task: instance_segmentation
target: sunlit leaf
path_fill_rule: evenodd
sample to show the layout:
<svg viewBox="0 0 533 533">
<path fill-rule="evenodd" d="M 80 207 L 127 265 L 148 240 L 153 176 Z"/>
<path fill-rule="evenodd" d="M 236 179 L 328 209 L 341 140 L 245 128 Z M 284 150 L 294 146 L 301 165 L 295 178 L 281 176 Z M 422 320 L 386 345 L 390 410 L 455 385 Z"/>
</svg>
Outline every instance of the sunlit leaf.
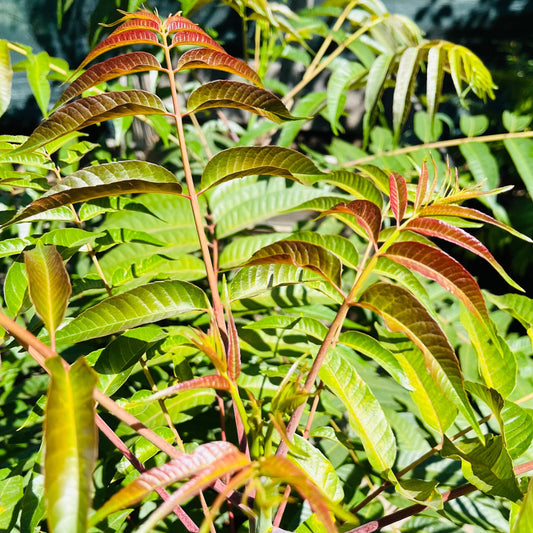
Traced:
<svg viewBox="0 0 533 533">
<path fill-rule="evenodd" d="M 54 107 L 57 108 L 79 95 L 88 89 L 106 81 L 122 76 L 138 72 L 143 72 L 151 70 L 161 70 L 161 66 L 159 62 L 152 54 L 144 52 L 133 52 L 114 57 L 93 66 L 88 69 L 72 82 L 63 93 L 57 102 Z"/>
<path fill-rule="evenodd" d="M 43 321 L 47 330 L 53 339 L 56 331 L 64 317 L 72 289 L 68 275 L 61 256 L 55 246 L 45 246 L 39 245 L 35 248 L 24 252 L 24 258 L 28 280 L 30 297 L 37 313 Z"/>
<path fill-rule="evenodd" d="M 440 99 L 444 74 L 444 65 L 445 55 L 444 48 L 439 44 L 431 47 L 428 52 L 426 82 L 426 90 L 427 110 L 429 115 L 433 119 L 437 111 Z"/>
<path fill-rule="evenodd" d="M 188 30 L 199 31 L 203 31 L 199 26 L 187 18 L 180 15 L 171 15 L 165 19 L 164 24 L 169 34 L 172 34 L 181 31 Z"/>
<path fill-rule="evenodd" d="M 396 219 L 398 227 L 399 226 L 404 217 L 407 205 L 407 185 L 404 177 L 397 173 L 393 172 L 389 176 L 390 200 L 391 209 Z"/>
<path fill-rule="evenodd" d="M 468 220 L 473 220 L 493 225 L 498 227 L 519 238 L 533 243 L 532 239 L 509 226 L 503 223 L 498 221 L 492 217 L 475 209 L 457 205 L 441 204 L 440 203 L 426 206 L 418 213 L 422 217 L 455 217 L 464 218 Z"/>
<path fill-rule="evenodd" d="M 36 128 L 28 139 L 17 151 L 35 150 L 67 134 L 100 122 L 120 117 L 142 114 L 166 114 L 165 108 L 161 100 L 155 95 L 149 92 L 137 90 L 126 90 L 85 97 L 70 103 L 58 110 Z"/>
<path fill-rule="evenodd" d="M 533 172 L 530 163 L 533 152 L 533 142 L 531 139 L 523 138 L 516 138 L 512 139 L 504 139 L 503 143 L 511 158 L 530 196 L 533 197 Z"/>
<path fill-rule="evenodd" d="M 146 193 L 151 192 L 180 194 L 182 189 L 175 176 L 165 168 L 155 164 L 139 161 L 124 161 L 91 166 L 87 167 L 72 174 L 62 180 L 39 198 L 33 202 L 9 223 L 12 224 L 48 210 L 75 203 L 122 194 Z"/>
<path fill-rule="evenodd" d="M 11 99 L 11 93 L 12 87 L 11 88 L 13 72 L 11 65 L 9 51 L 7 41 L 1 38 L 0 43 L 0 117 L 4 114 L 8 107 Z"/>
<path fill-rule="evenodd" d="M 58 344 L 70 344 L 89 339 L 117 333 L 139 325 L 152 323 L 165 319 L 172 318 L 184 313 L 206 309 L 207 305 L 205 293 L 190 283 L 174 280 L 151 283 L 121 294 L 107 298 L 82 313 L 57 332 L 56 340 Z"/>
<path fill-rule="evenodd" d="M 438 248 L 412 241 L 394 243 L 386 249 L 385 256 L 437 282 L 463 302 L 471 312 L 475 314 L 480 321 L 488 321 L 488 311 L 479 286 L 473 277 L 460 263 Z"/>
<path fill-rule="evenodd" d="M 529 533 L 529 531 L 533 522 L 533 477 L 529 480 L 528 490 L 521 504 L 515 521 L 511 529 L 511 533 Z"/>
<path fill-rule="evenodd" d="M 273 264 L 286 264 L 310 270 L 317 273 L 325 279 L 338 287 L 340 285 L 341 271 L 341 264 L 339 259 L 324 248 L 307 242 L 288 240 L 283 240 L 265 247 L 255 253 L 247 264 L 250 266 L 254 265 Z"/>
<path fill-rule="evenodd" d="M 398 141 L 403 124 L 404 124 L 411 106 L 411 100 L 414 90 L 416 78 L 419 68 L 419 47 L 408 47 L 401 55 L 397 73 L 395 87 L 393 97 L 393 127 L 395 140 Z"/>
<path fill-rule="evenodd" d="M 301 117 L 294 117 L 279 98 L 272 93 L 260 87 L 253 86 L 247 83 L 228 80 L 219 80 L 204 84 L 191 93 L 187 105 L 190 113 L 208 109 L 224 107 L 237 108 L 263 116 L 277 123 L 289 120 L 297 120 Z"/>
<path fill-rule="evenodd" d="M 485 445 L 476 440 L 467 440 L 452 444 L 446 437 L 441 453 L 443 456 L 452 458 L 461 461 L 463 474 L 467 480 L 485 493 L 495 496 L 499 496 L 515 502 L 522 498 L 522 494 L 519 488 L 514 474 L 512 462 L 503 443 L 501 435 L 494 436 L 490 435 Z"/>
<path fill-rule="evenodd" d="M 116 30 L 108 37 L 102 41 L 95 47 L 91 51 L 80 65 L 77 70 L 84 68 L 89 63 L 97 57 L 111 50 L 124 46 L 128 46 L 138 44 L 145 44 L 161 46 L 156 35 L 153 31 L 146 29 L 138 28 L 130 29 L 124 31 Z M 147 25 L 151 26 L 156 24 L 145 21 Z"/>
<path fill-rule="evenodd" d="M 347 364 L 337 350 L 330 350 L 328 357 L 322 366 L 319 373 L 320 378 L 331 391 L 343 404 L 347 411 L 350 425 L 361 441 L 365 449 L 368 459 L 374 468 L 381 472 L 393 467 L 396 454 L 396 445 L 394 435 L 381 406 L 370 389 L 351 365 Z"/>
<path fill-rule="evenodd" d="M 362 294 L 359 300 L 359 304 L 372 310 L 383 317 L 391 331 L 402 332 L 408 336 L 418 347 L 424 355 L 426 366 L 438 387 L 448 398 L 452 400 L 481 439 L 483 438 L 477 419 L 465 393 L 462 375 L 458 360 L 448 340 L 440 327 L 421 303 L 413 297 L 411 293 L 401 287 L 385 283 L 375 283 Z"/>
<path fill-rule="evenodd" d="M 206 189 L 221 182 L 252 175 L 269 175 L 283 177 L 305 183 L 307 177 L 322 174 L 310 159 L 299 152 L 291 149 L 274 146 L 236 147 L 223 150 L 210 159 L 203 171 L 201 181 L 201 189 Z"/>
<path fill-rule="evenodd" d="M 328 330 L 320 321 L 309 317 L 302 316 L 298 317 L 286 315 L 274 315 L 270 316 L 266 316 L 260 319 L 250 323 L 245 326 L 246 329 L 255 329 L 259 330 L 274 329 L 281 329 L 290 332 L 298 332 L 303 333 L 318 340 L 322 340 L 326 335 Z"/>
<path fill-rule="evenodd" d="M 519 321 L 526 330 L 533 326 L 533 299 L 525 295 L 511 294 L 507 294 L 499 296 L 493 295 L 489 295 L 491 301 L 492 301 L 501 309 L 505 310 L 512 315 L 515 319 Z"/>
<path fill-rule="evenodd" d="M 96 375 L 81 357 L 74 363 L 70 369 L 66 370 L 60 357 L 55 357 L 48 360 L 46 364 L 51 373 L 51 378 L 45 411 L 44 438 L 46 444 L 44 459 L 45 492 L 48 522 L 51 532 L 73 532 L 86 533 L 88 526 L 88 512 L 91 507 L 92 483 L 93 470 L 97 459 L 97 434 L 95 420 L 95 403 L 93 399 L 93 390 L 96 384 Z"/>
<path fill-rule="evenodd" d="M 180 480 L 188 478 L 200 472 L 210 465 L 223 461 L 226 456 L 239 452 L 230 442 L 217 441 L 207 443 L 199 446 L 191 453 L 185 453 L 180 457 L 158 467 L 153 468 L 143 473 L 131 483 L 112 496 L 91 518 L 91 523 L 96 524 L 108 515 L 121 509 L 133 506 L 149 495 L 155 488 L 167 486 Z"/>
<path fill-rule="evenodd" d="M 323 215 L 327 214 L 344 213 L 354 216 L 370 240 L 376 248 L 382 221 L 381 215 L 381 211 L 377 205 L 367 200 L 354 200 L 348 204 L 342 203 L 324 212 Z"/>
<path fill-rule="evenodd" d="M 208 376 L 203 376 L 186 381 L 177 383 L 169 387 L 160 390 L 144 400 L 143 401 L 149 402 L 161 399 L 178 394 L 183 391 L 188 390 L 204 389 L 204 388 L 220 390 L 230 390 L 230 385 L 227 379 L 220 375 L 206 375 Z"/>
<path fill-rule="evenodd" d="M 464 230 L 442 220 L 428 218 L 418 217 L 411 220 L 406 224 L 405 228 L 427 236 L 439 238 L 460 246 L 473 253 L 487 260 L 504 279 L 513 287 L 519 290 L 523 290 L 517 283 L 513 281 L 486 247 L 476 238 Z"/>
<path fill-rule="evenodd" d="M 196 48 L 183 53 L 178 60 L 175 71 L 180 71 L 199 68 L 207 69 L 211 69 L 228 72 L 237 75 L 246 79 L 257 85 L 262 85 L 259 75 L 250 67 L 244 62 L 226 53 L 215 50 L 204 48 Z"/>
<path fill-rule="evenodd" d="M 172 47 L 179 46 L 200 46 L 224 53 L 226 53 L 223 47 L 220 45 L 202 30 L 198 28 L 193 30 L 185 30 L 177 32 L 172 39 Z"/>
</svg>

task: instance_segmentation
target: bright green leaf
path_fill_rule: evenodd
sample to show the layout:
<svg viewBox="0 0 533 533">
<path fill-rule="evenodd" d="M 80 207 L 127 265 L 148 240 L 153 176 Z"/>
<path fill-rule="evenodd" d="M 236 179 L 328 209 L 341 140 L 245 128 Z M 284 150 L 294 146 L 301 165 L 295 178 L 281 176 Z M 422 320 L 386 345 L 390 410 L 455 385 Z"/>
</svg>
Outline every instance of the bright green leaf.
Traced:
<svg viewBox="0 0 533 533">
<path fill-rule="evenodd" d="M 12 70 L 7 41 L 1 38 L 0 43 L 0 117 L 4 114 L 8 107 L 11 99 L 12 81 L 13 72 Z"/>
</svg>

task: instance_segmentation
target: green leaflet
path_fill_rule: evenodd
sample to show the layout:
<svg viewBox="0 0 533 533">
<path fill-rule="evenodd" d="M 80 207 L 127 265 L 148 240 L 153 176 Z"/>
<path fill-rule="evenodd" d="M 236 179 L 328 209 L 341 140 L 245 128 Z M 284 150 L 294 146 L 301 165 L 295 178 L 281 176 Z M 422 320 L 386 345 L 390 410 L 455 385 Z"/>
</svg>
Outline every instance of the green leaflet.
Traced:
<svg viewBox="0 0 533 533">
<path fill-rule="evenodd" d="M 95 403 L 93 399 L 93 389 L 96 384 L 96 375 L 81 357 L 69 370 L 65 370 L 60 356 L 48 360 L 46 364 L 51 373 L 51 379 L 45 412 L 45 441 L 46 445 L 44 461 L 46 506 L 50 530 L 56 533 L 86 533 L 88 524 L 88 512 L 91 506 L 92 482 L 93 469 L 97 458 L 97 432 L 95 422 Z"/>
<path fill-rule="evenodd" d="M 533 142 L 531 139 L 523 138 L 517 138 L 513 139 L 505 139 L 503 143 L 512 159 L 515 166 L 530 196 L 533 197 L 533 170 L 530 163 L 531 159 L 533 156 Z"/>
<path fill-rule="evenodd" d="M 510 533 L 529 533 L 529 531 L 533 522 L 533 478 L 531 478 L 529 483 L 527 492 L 519 509 L 514 517 L 515 519 L 512 523 Z"/>
<path fill-rule="evenodd" d="M 135 288 L 127 292 L 105 299 L 82 313 L 57 332 L 57 343 L 64 345 L 117 333 L 140 325 L 152 323 L 188 312 L 205 310 L 208 306 L 205 294 L 202 290 L 189 283 L 175 280 L 156 282 Z"/>
<path fill-rule="evenodd" d="M 0 42 L 0 117 L 4 114 L 8 107 L 11 99 L 11 85 L 13 73 L 10 60 L 8 45 L 6 40 L 2 39 Z"/>
<path fill-rule="evenodd" d="M 358 375 L 353 367 L 345 362 L 339 352 L 332 349 L 320 370 L 319 377 L 331 391 L 345 406 L 351 427 L 361 440 L 371 464 L 380 472 L 392 468 L 396 455 L 396 446 L 394 436 L 391 428 L 380 405 L 368 386 Z"/>
</svg>

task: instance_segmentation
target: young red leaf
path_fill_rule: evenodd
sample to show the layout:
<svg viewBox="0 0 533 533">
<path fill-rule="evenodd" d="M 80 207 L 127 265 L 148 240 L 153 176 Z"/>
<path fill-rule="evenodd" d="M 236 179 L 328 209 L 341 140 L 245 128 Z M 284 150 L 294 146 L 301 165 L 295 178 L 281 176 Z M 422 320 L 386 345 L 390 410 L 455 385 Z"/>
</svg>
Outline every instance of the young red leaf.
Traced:
<svg viewBox="0 0 533 533">
<path fill-rule="evenodd" d="M 361 296 L 356 304 L 373 311 L 384 318 L 391 331 L 404 333 L 423 353 L 426 367 L 432 376 L 437 386 L 458 408 L 482 441 L 484 438 L 472 408 L 465 393 L 463 377 L 458 360 L 446 336 L 439 325 L 422 304 L 407 290 L 399 286 L 387 283 L 380 282 L 371 285 Z"/>
<path fill-rule="evenodd" d="M 254 253 L 247 266 L 266 264 L 288 264 L 310 270 L 317 273 L 331 283 L 336 287 L 340 287 L 341 275 L 341 263 L 338 257 L 322 247 L 307 242 L 284 240 L 267 246 Z"/>
<path fill-rule="evenodd" d="M 213 108 L 228 107 L 242 109 L 265 117 L 277 123 L 288 120 L 296 120 L 302 117 L 294 117 L 279 98 L 272 93 L 260 87 L 256 87 L 246 83 L 227 80 L 221 81 L 220 80 L 204 84 L 191 93 L 187 105 L 190 113 Z"/>
<path fill-rule="evenodd" d="M 77 70 L 78 71 L 83 68 L 97 57 L 111 50 L 124 46 L 140 44 L 146 44 L 162 46 L 158 39 L 158 37 L 153 31 L 145 29 L 130 29 L 126 31 L 118 31 L 118 33 L 114 33 L 99 43 L 86 57 L 80 65 Z"/>
<path fill-rule="evenodd" d="M 178 394 L 181 392 L 188 390 L 204 389 L 229 390 L 230 386 L 228 380 L 224 377 L 217 374 L 203 376 L 179 383 L 161 390 L 142 400 L 142 403 L 150 402 Z"/>
<path fill-rule="evenodd" d="M 195 28 L 197 29 L 180 31 L 173 36 L 172 43 L 172 47 L 179 46 L 199 46 L 215 50 L 226 53 L 223 47 L 221 46 L 202 30 Z"/>
<path fill-rule="evenodd" d="M 118 9 L 118 11 L 124 16 L 110 24 L 104 24 L 104 26 L 113 27 L 123 23 L 123 22 L 134 19 L 145 20 L 151 21 L 160 25 L 160 20 L 159 16 L 147 10 L 143 9 L 133 12 L 128 12 Z"/>
<path fill-rule="evenodd" d="M 180 457 L 158 467 L 153 468 L 143 473 L 132 482 L 111 497 L 91 518 L 91 524 L 96 524 L 110 514 L 124 508 L 131 507 L 146 497 L 154 490 L 159 487 L 165 487 L 176 482 L 190 477 L 212 465 L 226 462 L 229 456 L 233 461 L 242 457 L 248 462 L 245 456 L 238 451 L 231 443 L 219 441 L 202 444 L 191 453 L 185 453 Z"/>
<path fill-rule="evenodd" d="M 406 241 L 392 244 L 384 255 L 396 262 L 438 283 L 461 300 L 472 313 L 482 322 L 487 321 L 489 317 L 485 302 L 478 284 L 470 273 L 457 261 L 438 248 L 414 241 Z"/>
<path fill-rule="evenodd" d="M 228 72 L 242 77 L 259 86 L 262 85 L 259 75 L 250 67 L 244 62 L 226 53 L 206 48 L 196 48 L 186 52 L 180 56 L 176 68 L 176 72 L 188 69 L 198 68 L 213 69 Z"/>
<path fill-rule="evenodd" d="M 190 20 L 185 17 L 178 15 L 172 15 L 165 20 L 164 24 L 168 33 L 171 34 L 181 31 L 186 30 L 190 30 L 202 32 L 204 31 L 201 28 Z"/>
<path fill-rule="evenodd" d="M 135 115 L 166 114 L 167 112 L 162 101 L 155 95 L 149 92 L 137 90 L 126 90 L 91 96 L 77 100 L 66 105 L 57 111 L 37 127 L 25 143 L 14 152 L 20 152 L 37 149 L 72 132 L 76 131 L 94 124 L 115 118 Z"/>
<path fill-rule="evenodd" d="M 419 177 L 415 197 L 414 205 L 414 209 L 416 212 L 425 200 L 428 184 L 428 171 L 427 164 L 423 161 L 421 167 L 420 175 Z"/>
<path fill-rule="evenodd" d="M 407 204 L 407 185 L 404 177 L 395 172 L 391 172 L 389 176 L 390 200 L 391 209 L 396 219 L 399 226 L 405 214 Z"/>
<path fill-rule="evenodd" d="M 106 60 L 91 67 L 70 84 L 68 88 L 64 91 L 60 98 L 54 107 L 57 108 L 74 98 L 78 96 L 88 89 L 106 81 L 125 75 L 152 70 L 161 70 L 161 66 L 159 62 L 152 54 L 145 52 L 131 52 L 133 53 L 123 54 Z"/>
<path fill-rule="evenodd" d="M 406 224 L 405 229 L 431 237 L 437 237 L 460 246 L 481 257 L 488 261 L 495 269 L 512 287 L 523 292 L 523 289 L 513 280 L 509 276 L 487 248 L 476 238 L 464 230 L 439 219 L 423 218 L 414 218 Z"/>
<path fill-rule="evenodd" d="M 52 348 L 55 344 L 55 332 L 63 320 L 72 290 L 68 274 L 61 256 L 55 246 L 38 246 L 32 250 L 24 252 L 24 259 L 28 281 L 29 294 L 36 311 L 43 321 L 47 330 L 50 333 Z"/>
<path fill-rule="evenodd" d="M 533 243 L 532 239 L 509 226 L 501 222 L 486 214 L 474 209 L 456 205 L 441 204 L 440 203 L 426 206 L 418 213 L 422 217 L 456 217 L 479 221 L 485 223 L 491 224 L 500 228 L 515 236 L 528 242 Z"/>
<path fill-rule="evenodd" d="M 128 20 L 123 23 L 114 30 L 109 36 L 110 37 L 127 31 L 136 30 L 149 30 L 160 33 L 161 25 L 159 18 L 154 15 L 154 18 L 142 17 L 136 17 Z"/>
<path fill-rule="evenodd" d="M 240 344 L 236 324 L 229 304 L 228 303 L 226 310 L 228 332 L 227 349 L 227 365 L 229 378 L 235 383 L 241 372 L 241 355 Z"/>
<path fill-rule="evenodd" d="M 355 200 L 346 205 L 345 203 L 341 203 L 331 209 L 324 211 L 322 215 L 337 213 L 346 213 L 355 216 L 358 223 L 363 229 L 376 249 L 382 222 L 381 211 L 377 205 L 367 200 Z"/>
</svg>

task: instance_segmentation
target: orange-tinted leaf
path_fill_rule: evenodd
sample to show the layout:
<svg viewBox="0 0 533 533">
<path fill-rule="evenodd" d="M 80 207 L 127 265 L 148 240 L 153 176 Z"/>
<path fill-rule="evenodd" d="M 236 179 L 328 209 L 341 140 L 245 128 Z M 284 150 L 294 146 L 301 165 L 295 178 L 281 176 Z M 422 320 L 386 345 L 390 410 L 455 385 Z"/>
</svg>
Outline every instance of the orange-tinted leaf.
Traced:
<svg viewBox="0 0 533 533">
<path fill-rule="evenodd" d="M 229 378 L 235 383 L 241 372 L 241 355 L 240 344 L 236 324 L 229 304 L 227 304 L 226 314 L 227 316 L 227 324 L 228 332 L 226 356 L 228 372 Z"/>
<path fill-rule="evenodd" d="M 398 225 L 400 225 L 402 219 L 403 219 L 407 205 L 407 185 L 404 177 L 394 171 L 389 176 L 390 200 L 391 209 L 396 219 Z"/>
<path fill-rule="evenodd" d="M 124 32 L 138 29 L 139 30 L 150 30 L 155 32 L 159 32 L 161 25 L 160 21 L 157 16 L 154 15 L 154 18 L 142 17 L 135 17 L 128 20 L 123 23 L 114 30 L 109 36 L 110 37 Z"/>
<path fill-rule="evenodd" d="M 367 235 L 376 248 L 382 221 L 381 211 L 377 205 L 367 200 L 354 200 L 348 204 L 342 203 L 324 212 L 323 215 L 333 213 L 346 213 L 355 216 L 358 223 L 364 230 Z"/>
<path fill-rule="evenodd" d="M 202 30 L 198 29 L 180 31 L 175 34 L 172 40 L 172 47 L 177 46 L 200 46 L 226 53 L 223 47 L 221 46 Z"/>
<path fill-rule="evenodd" d="M 277 456 L 264 457 L 259 460 L 261 474 L 271 478 L 278 479 L 290 484 L 309 504 L 327 530 L 332 533 L 337 532 L 338 530 L 332 518 L 330 508 L 334 506 L 323 490 L 319 487 L 296 465 L 287 458 L 275 455 Z"/>
<path fill-rule="evenodd" d="M 170 34 L 185 30 L 189 30 L 198 31 L 202 32 L 201 28 L 190 20 L 182 16 L 178 15 L 174 15 L 167 18 L 164 23 L 167 31 Z"/>
<path fill-rule="evenodd" d="M 100 122 L 120 117 L 143 114 L 167 114 L 162 102 L 158 97 L 149 92 L 137 90 L 126 90 L 91 96 L 77 100 L 66 105 L 58 110 L 38 126 L 24 144 L 15 151 L 18 152 L 35 150 L 67 134 Z"/>
<path fill-rule="evenodd" d="M 111 50 L 124 46 L 140 44 L 147 44 L 161 46 L 157 36 L 153 31 L 145 29 L 128 29 L 130 30 L 123 31 L 115 30 L 119 33 L 114 33 L 99 43 L 86 57 L 80 65 L 77 70 L 84 68 L 89 63 L 97 57 Z"/>
<path fill-rule="evenodd" d="M 202 444 L 191 453 L 185 453 L 180 457 L 169 462 L 159 467 L 153 468 L 143 473 L 131 483 L 112 496 L 95 514 L 91 519 L 91 524 L 96 524 L 111 513 L 134 505 L 150 494 L 155 488 L 163 487 L 194 475 L 211 465 L 226 461 L 227 457 L 236 453 L 242 455 L 231 443 L 219 441 Z"/>
<path fill-rule="evenodd" d="M 243 61 L 236 58 L 224 52 L 205 48 L 196 48 L 186 52 L 180 56 L 176 67 L 176 71 L 180 71 L 188 69 L 198 68 L 213 69 L 228 72 L 242 77 L 260 86 L 262 85 L 259 75 Z"/>
<path fill-rule="evenodd" d="M 488 312 L 480 288 L 473 277 L 460 263 L 438 248 L 414 241 L 406 241 L 392 244 L 384 255 L 396 262 L 438 283 L 462 301 L 471 312 L 477 316 L 480 321 L 488 321 Z"/>
<path fill-rule="evenodd" d="M 359 298 L 358 304 L 375 312 L 384 318 L 390 330 L 403 333 L 414 342 L 423 353 L 426 367 L 432 376 L 437 386 L 458 408 L 482 441 L 483 436 L 475 415 L 466 395 L 463 377 L 458 360 L 446 336 L 439 325 L 426 309 L 408 290 L 396 285 L 381 282 L 371 285 Z"/>
<path fill-rule="evenodd" d="M 428 185 L 428 170 L 427 165 L 424 160 L 421 166 L 420 174 L 417 185 L 416 193 L 415 197 L 414 206 L 415 212 L 421 206 L 425 199 Z"/>
<path fill-rule="evenodd" d="M 338 287 L 340 286 L 341 273 L 341 263 L 338 257 L 322 247 L 307 242 L 284 240 L 267 246 L 257 251 L 252 257 L 247 266 L 266 264 L 288 264 L 310 270 L 319 274 L 331 283 Z"/>
<path fill-rule="evenodd" d="M 160 24 L 160 20 L 159 16 L 149 11 L 142 9 L 138 11 L 132 12 L 128 12 L 118 9 L 118 11 L 124 16 L 110 24 L 105 24 L 105 26 L 111 27 L 116 26 L 128 20 L 136 19 L 143 20 L 148 20 Z"/>
<path fill-rule="evenodd" d="M 494 225 L 519 238 L 533 243 L 533 240 L 525 235 L 517 231 L 513 228 L 501 222 L 486 214 L 472 208 L 468 208 L 463 206 L 453 205 L 433 204 L 425 207 L 418 213 L 422 217 L 458 217 L 482 222 Z"/>
<path fill-rule="evenodd" d="M 295 120 L 299 118 L 292 115 L 279 98 L 272 93 L 260 87 L 256 87 L 247 83 L 225 80 L 221 80 L 204 84 L 191 93 L 188 102 L 189 113 L 212 108 L 229 107 L 241 109 L 263 116 L 277 123 L 287 120 Z"/>
<path fill-rule="evenodd" d="M 423 218 L 415 218 L 407 223 L 406 230 L 410 230 L 427 236 L 440 238 L 458 245 L 483 258 L 488 261 L 503 278 L 512 286 L 518 290 L 524 291 L 517 283 L 512 280 L 488 249 L 476 238 L 464 230 L 439 219 Z"/>
<path fill-rule="evenodd" d="M 132 52 L 134 53 L 123 54 L 109 59 L 93 66 L 74 80 L 64 92 L 54 107 L 57 108 L 74 98 L 78 96 L 84 91 L 94 86 L 104 82 L 124 75 L 151 70 L 160 70 L 161 66 L 159 62 L 152 54 L 145 52 Z"/>
<path fill-rule="evenodd" d="M 39 245 L 32 250 L 24 252 L 24 259 L 28 281 L 29 294 L 36 311 L 43 321 L 52 339 L 52 346 L 54 346 L 55 332 L 63 320 L 65 314 L 72 289 L 68 275 L 61 256 L 55 246 L 45 246 Z"/>
<path fill-rule="evenodd" d="M 179 393 L 188 390 L 204 389 L 229 390 L 229 383 L 226 378 L 217 374 L 212 375 L 208 375 L 196 378 L 183 382 L 178 383 L 174 385 L 158 391 L 147 398 L 142 400 L 143 403 L 161 399 L 178 394 Z"/>
<path fill-rule="evenodd" d="M 48 210 L 65 205 L 104 197 L 108 197 L 122 194 L 155 192 L 164 193 L 179 194 L 182 190 L 174 175 L 166 169 L 156 164 L 138 161 L 124 161 L 87 167 L 72 174 L 65 178 L 32 203 L 13 219 L 9 223 L 11 224 Z"/>
</svg>

